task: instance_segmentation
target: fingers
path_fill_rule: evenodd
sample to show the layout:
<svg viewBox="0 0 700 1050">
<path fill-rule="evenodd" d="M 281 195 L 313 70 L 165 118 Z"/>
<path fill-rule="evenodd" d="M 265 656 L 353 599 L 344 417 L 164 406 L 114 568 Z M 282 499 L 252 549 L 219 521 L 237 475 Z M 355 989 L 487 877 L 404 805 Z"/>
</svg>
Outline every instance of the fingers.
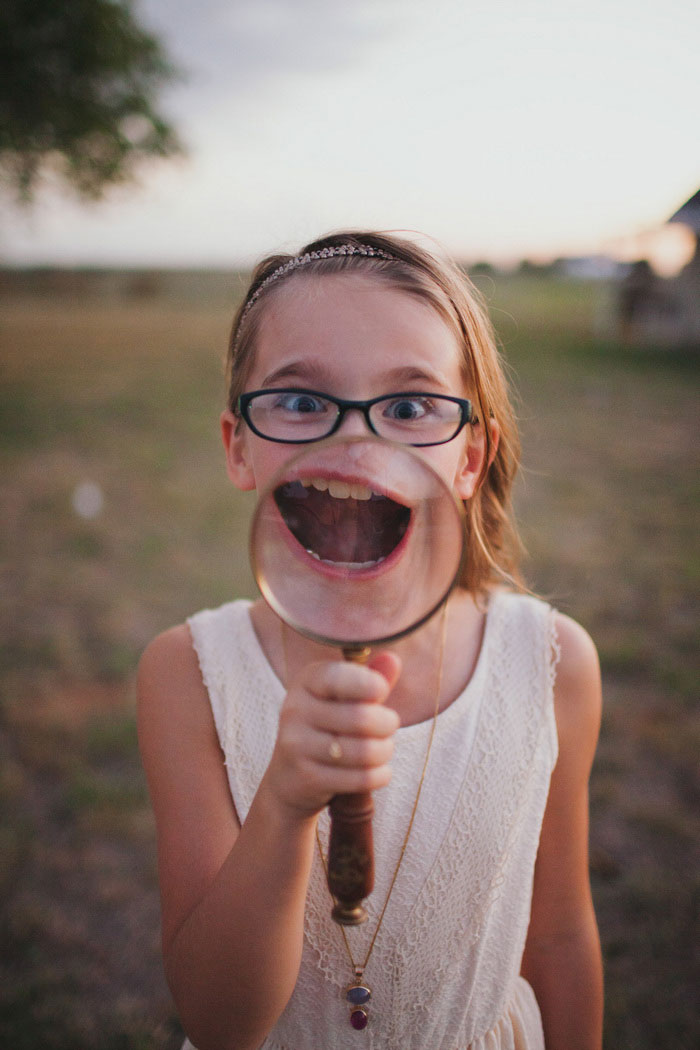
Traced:
<svg viewBox="0 0 700 1050">
<path fill-rule="evenodd" d="M 305 708 L 304 721 L 318 730 L 337 735 L 384 738 L 394 733 L 399 725 L 398 714 L 384 704 L 393 683 L 378 671 L 368 667 L 341 661 L 326 661 L 307 666 L 305 672 L 302 691 L 297 694 L 298 702 Z M 294 691 L 289 691 L 288 706 L 295 709 Z M 390 671 L 393 680 L 395 658 L 391 657 Z"/>
<path fill-rule="evenodd" d="M 387 785 L 391 777 L 390 761 L 393 753 L 393 737 L 401 722 L 397 713 L 384 703 L 399 673 L 400 663 L 392 654 L 380 654 L 373 667 L 336 660 L 329 660 L 307 665 L 290 688 L 281 712 L 276 746 L 269 770 L 268 782 L 274 787 L 277 800 L 304 812 L 318 812 L 334 794 L 373 791 Z"/>
<path fill-rule="evenodd" d="M 363 738 L 373 737 L 382 739 L 393 735 L 399 726 L 400 722 L 398 715 L 391 709 L 375 702 L 353 702 L 321 700 L 312 696 L 307 700 L 305 719 L 309 725 L 325 733 L 340 736 L 351 736 Z"/>
<path fill-rule="evenodd" d="M 371 667 L 347 661 L 324 661 L 307 665 L 305 672 L 304 686 L 315 696 L 322 699 L 342 700 L 347 702 L 362 701 L 377 703 L 383 703 L 390 691 L 392 685 L 383 674 Z"/>
<path fill-rule="evenodd" d="M 324 733 L 312 733 L 307 736 L 303 752 L 302 765 L 307 783 L 330 798 L 333 794 L 373 791 L 388 784 L 391 777 L 390 761 L 393 754 L 393 741 L 391 737 L 381 740 L 345 736 L 341 737 Z"/>
<path fill-rule="evenodd" d="M 366 769 L 348 768 L 333 768 L 318 763 L 309 765 L 305 773 L 305 785 L 308 799 L 321 799 L 318 803 L 312 803 L 312 807 L 316 812 L 326 806 L 333 796 L 340 794 L 357 794 L 376 791 L 388 785 L 391 778 L 391 766 L 387 764 Z"/>
<path fill-rule="evenodd" d="M 349 768 L 368 769 L 388 763 L 391 759 L 394 750 L 393 737 L 389 736 L 382 739 L 346 736 L 324 733 L 315 733 L 309 744 L 309 751 L 318 762 L 337 768 Z"/>
<path fill-rule="evenodd" d="M 378 672 L 386 679 L 391 690 L 397 682 L 401 672 L 401 663 L 400 659 L 396 654 L 385 650 L 372 654 L 367 666 Z"/>
</svg>

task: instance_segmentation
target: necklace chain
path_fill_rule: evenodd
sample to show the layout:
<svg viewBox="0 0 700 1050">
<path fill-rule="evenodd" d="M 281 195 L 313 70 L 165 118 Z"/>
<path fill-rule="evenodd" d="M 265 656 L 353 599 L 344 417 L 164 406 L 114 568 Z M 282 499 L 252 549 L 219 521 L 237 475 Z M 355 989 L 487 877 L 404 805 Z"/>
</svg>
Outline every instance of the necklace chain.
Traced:
<svg viewBox="0 0 700 1050">
<path fill-rule="evenodd" d="M 413 806 L 397 863 L 394 870 L 387 895 L 374 932 L 363 962 L 361 966 L 355 962 L 344 926 L 340 927 L 347 955 L 355 978 L 360 980 L 369 962 L 405 855 L 418 807 L 434 738 L 439 710 L 442 682 L 447 620 L 447 600 L 443 606 L 441 617 L 440 638 L 440 645 L 435 690 L 435 703 L 429 739 Z M 282 641 L 285 675 L 285 682 L 288 678 L 287 640 L 284 622 L 282 626 Z M 327 861 L 322 848 L 317 823 L 315 833 L 320 858 L 327 880 L 328 874 Z"/>
</svg>

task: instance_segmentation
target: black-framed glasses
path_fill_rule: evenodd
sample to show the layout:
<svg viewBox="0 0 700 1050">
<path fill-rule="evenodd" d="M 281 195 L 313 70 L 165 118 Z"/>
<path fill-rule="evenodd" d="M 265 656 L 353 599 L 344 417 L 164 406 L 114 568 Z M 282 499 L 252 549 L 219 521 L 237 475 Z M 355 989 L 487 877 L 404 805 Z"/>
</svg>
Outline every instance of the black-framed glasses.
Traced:
<svg viewBox="0 0 700 1050">
<path fill-rule="evenodd" d="M 347 412 L 353 410 L 361 411 L 370 430 L 377 436 L 400 443 L 418 447 L 442 444 L 453 440 L 466 424 L 479 422 L 473 415 L 472 403 L 465 399 L 438 394 L 413 391 L 385 395 L 367 400 L 347 400 L 304 388 L 275 388 L 252 391 L 241 395 L 237 403 L 238 412 L 253 432 L 263 439 L 281 443 L 298 444 L 313 442 L 330 436 L 338 430 Z"/>
</svg>

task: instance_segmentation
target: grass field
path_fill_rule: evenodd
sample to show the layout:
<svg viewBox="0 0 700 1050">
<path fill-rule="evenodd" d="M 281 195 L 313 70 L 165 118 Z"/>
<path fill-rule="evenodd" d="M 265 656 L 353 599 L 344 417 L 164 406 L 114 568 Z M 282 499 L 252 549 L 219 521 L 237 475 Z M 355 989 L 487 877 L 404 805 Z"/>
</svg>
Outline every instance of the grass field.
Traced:
<svg viewBox="0 0 700 1050">
<path fill-rule="evenodd" d="M 222 358 L 236 287 L 230 298 L 150 296 L 151 286 L 129 298 L 16 294 L 2 304 L 0 406 L 2 548 L 0 752 L 0 1043 L 16 1050 L 172 1050 L 180 1036 L 160 971 L 153 832 L 135 742 L 133 672 L 139 653 L 152 635 L 198 608 L 254 591 L 246 551 L 250 498 L 235 494 L 226 481 L 216 427 L 222 396 Z M 532 277 L 482 281 L 519 394 L 525 466 L 516 505 L 529 555 L 525 570 L 532 586 L 584 623 L 601 652 L 606 698 L 602 737 L 592 783 L 591 866 L 606 963 L 607 1050 L 694 1050 L 700 1043 L 697 990 L 700 985 L 700 810 L 697 624 L 699 564 L 694 524 L 698 502 L 697 356 L 627 349 L 602 338 L 610 292 L 600 286 Z M 86 482 L 99 487 L 104 505 L 93 518 L 75 511 L 76 494 Z"/>
</svg>

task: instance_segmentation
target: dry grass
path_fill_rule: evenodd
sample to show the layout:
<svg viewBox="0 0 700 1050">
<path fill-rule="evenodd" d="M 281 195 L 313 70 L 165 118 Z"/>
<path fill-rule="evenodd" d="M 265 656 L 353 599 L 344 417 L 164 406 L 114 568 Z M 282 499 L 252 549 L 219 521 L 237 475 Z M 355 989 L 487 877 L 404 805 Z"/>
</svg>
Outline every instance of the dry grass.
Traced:
<svg viewBox="0 0 700 1050">
<path fill-rule="evenodd" d="M 16 1050 L 165 1049 L 177 1045 L 178 1032 L 159 970 L 157 900 L 152 827 L 135 746 L 132 679 L 137 655 L 153 634 L 202 606 L 253 591 L 246 550 L 250 500 L 235 495 L 225 481 L 216 423 L 222 388 L 221 357 L 232 307 L 222 300 L 15 298 L 3 305 L 0 399 L 2 550 L 0 741 L 0 935 L 6 947 L 0 963 L 0 1037 Z M 692 515 L 697 503 L 697 360 L 656 352 L 636 353 L 601 341 L 596 332 L 608 306 L 603 288 L 530 279 L 486 283 L 486 292 L 520 391 L 526 467 L 517 497 L 533 586 L 584 623 L 600 646 L 606 689 L 606 717 L 592 785 L 592 870 L 607 966 L 607 1046 L 658 1050 L 696 1047 L 700 1038 L 696 1007 L 700 840 L 698 762 L 697 656 L 698 566 Z M 104 508 L 92 521 L 76 515 L 71 502 L 75 487 L 86 480 L 101 486 Z"/>
</svg>

